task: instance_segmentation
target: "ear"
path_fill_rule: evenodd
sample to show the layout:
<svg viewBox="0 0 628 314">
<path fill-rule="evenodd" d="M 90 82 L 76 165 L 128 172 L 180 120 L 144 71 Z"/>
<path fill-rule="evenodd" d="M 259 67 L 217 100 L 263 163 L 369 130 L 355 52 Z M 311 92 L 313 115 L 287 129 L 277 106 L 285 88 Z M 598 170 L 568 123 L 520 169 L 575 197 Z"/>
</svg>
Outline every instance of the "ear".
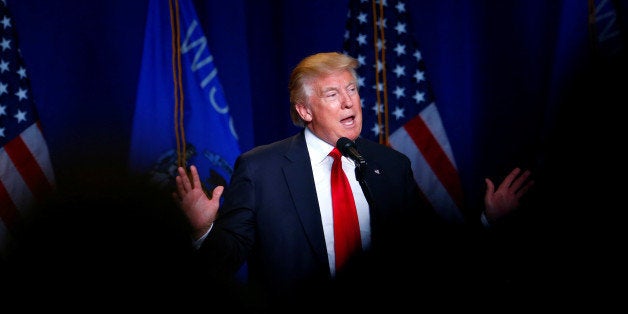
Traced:
<svg viewBox="0 0 628 314">
<path fill-rule="evenodd" d="M 312 121 L 312 116 L 311 111 L 309 107 L 302 103 L 296 103 L 295 105 L 295 109 L 296 109 L 299 115 L 303 121 L 308 122 Z"/>
</svg>

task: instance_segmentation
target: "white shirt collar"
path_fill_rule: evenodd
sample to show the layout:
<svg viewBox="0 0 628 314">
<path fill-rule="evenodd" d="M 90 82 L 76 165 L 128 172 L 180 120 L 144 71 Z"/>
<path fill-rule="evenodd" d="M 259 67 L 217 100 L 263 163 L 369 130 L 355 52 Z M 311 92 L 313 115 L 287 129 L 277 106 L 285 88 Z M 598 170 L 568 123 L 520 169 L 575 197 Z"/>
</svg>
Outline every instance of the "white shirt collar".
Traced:
<svg viewBox="0 0 628 314">
<path fill-rule="evenodd" d="M 334 147 L 321 139 L 314 134 L 309 128 L 305 128 L 305 138 L 308 149 L 309 154 L 312 164 L 318 164 L 322 163 L 329 154 Z"/>
</svg>

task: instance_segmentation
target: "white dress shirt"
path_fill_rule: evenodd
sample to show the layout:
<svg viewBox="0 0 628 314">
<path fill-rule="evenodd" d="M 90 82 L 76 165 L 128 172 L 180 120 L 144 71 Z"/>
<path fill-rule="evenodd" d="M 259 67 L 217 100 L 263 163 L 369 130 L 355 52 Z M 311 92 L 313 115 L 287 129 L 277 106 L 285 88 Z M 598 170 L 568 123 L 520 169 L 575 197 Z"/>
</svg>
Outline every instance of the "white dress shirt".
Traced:
<svg viewBox="0 0 628 314">
<path fill-rule="evenodd" d="M 334 159 L 329 154 L 334 147 L 319 138 L 307 128 L 305 130 L 305 138 L 312 166 L 318 200 L 320 208 L 323 227 L 328 256 L 328 260 L 332 276 L 335 276 L 335 259 L 334 240 L 333 217 L 331 190 L 331 169 Z M 342 163 L 342 167 L 350 183 L 355 201 L 361 236 L 362 248 L 365 249 L 370 246 L 371 236 L 370 223 L 369 206 L 362 189 L 357 180 L 355 174 L 355 165 L 353 161 L 344 156 L 341 159 Z"/>
</svg>

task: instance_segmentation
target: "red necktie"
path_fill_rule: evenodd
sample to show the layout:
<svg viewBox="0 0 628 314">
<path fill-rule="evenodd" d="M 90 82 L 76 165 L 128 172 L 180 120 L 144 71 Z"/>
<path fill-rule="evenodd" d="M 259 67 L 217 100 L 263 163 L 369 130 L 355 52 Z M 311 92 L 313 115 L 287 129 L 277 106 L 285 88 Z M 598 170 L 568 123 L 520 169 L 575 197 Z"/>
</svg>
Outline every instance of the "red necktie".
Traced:
<svg viewBox="0 0 628 314">
<path fill-rule="evenodd" d="M 334 158 L 331 174 L 332 205 L 333 209 L 334 242 L 335 244 L 336 269 L 341 269 L 344 264 L 353 253 L 361 249 L 361 239 L 355 203 L 349 182 L 342 168 L 341 158 L 341 154 L 336 147 L 328 154 Z"/>
</svg>

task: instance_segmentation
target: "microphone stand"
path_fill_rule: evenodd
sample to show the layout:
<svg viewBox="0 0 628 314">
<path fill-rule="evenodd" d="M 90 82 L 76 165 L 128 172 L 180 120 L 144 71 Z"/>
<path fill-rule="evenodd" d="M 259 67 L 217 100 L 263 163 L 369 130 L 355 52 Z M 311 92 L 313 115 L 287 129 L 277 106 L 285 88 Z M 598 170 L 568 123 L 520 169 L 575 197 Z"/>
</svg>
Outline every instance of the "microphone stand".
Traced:
<svg viewBox="0 0 628 314">
<path fill-rule="evenodd" d="M 355 142 L 345 137 L 341 137 L 336 141 L 336 146 L 344 156 L 346 156 L 354 161 L 355 167 L 355 175 L 362 189 L 370 208 L 373 209 L 375 208 L 375 204 L 373 200 L 372 194 L 369 188 L 365 179 L 364 173 L 367 168 L 367 163 L 365 159 L 360 155 L 355 146 L 356 146 Z"/>
<path fill-rule="evenodd" d="M 364 177 L 364 171 L 365 173 L 367 167 L 365 163 L 360 163 L 356 162 L 355 173 L 356 178 L 358 181 L 362 189 L 366 199 L 372 211 L 375 208 L 375 204 L 373 200 L 372 194 Z"/>
</svg>

